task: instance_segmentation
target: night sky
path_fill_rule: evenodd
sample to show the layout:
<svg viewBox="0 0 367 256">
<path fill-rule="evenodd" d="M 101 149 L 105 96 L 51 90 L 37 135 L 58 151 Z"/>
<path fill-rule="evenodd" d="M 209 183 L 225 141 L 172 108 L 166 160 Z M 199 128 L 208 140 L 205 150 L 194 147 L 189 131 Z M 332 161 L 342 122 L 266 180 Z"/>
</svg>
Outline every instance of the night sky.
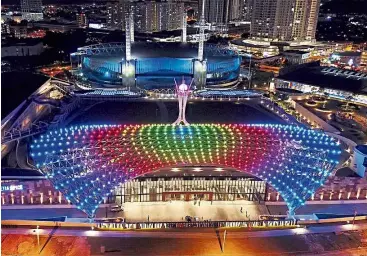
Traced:
<svg viewBox="0 0 367 256">
<path fill-rule="evenodd" d="M 42 3 L 45 4 L 76 4 L 87 3 L 91 3 L 96 2 L 94 3 L 102 2 L 106 2 L 106 0 L 42 0 Z M 2 0 L 1 3 L 3 5 L 16 5 L 16 4 L 20 5 L 20 0 Z"/>
</svg>

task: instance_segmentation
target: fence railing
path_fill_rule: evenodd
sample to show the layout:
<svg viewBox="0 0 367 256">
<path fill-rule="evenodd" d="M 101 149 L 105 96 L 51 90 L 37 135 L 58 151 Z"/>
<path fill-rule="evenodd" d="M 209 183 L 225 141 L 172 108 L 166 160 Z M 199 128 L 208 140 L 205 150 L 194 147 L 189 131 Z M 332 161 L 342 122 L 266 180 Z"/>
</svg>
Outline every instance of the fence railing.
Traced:
<svg viewBox="0 0 367 256">
<path fill-rule="evenodd" d="M 268 220 L 246 221 L 205 221 L 183 222 L 125 222 L 115 223 L 111 222 L 103 223 L 97 223 L 97 228 L 102 229 L 151 229 L 158 228 L 162 229 L 179 228 L 214 228 L 235 227 L 239 227 L 252 228 L 261 227 L 265 228 L 270 227 L 289 227 L 297 225 L 297 220 L 290 219 L 288 220 Z"/>
</svg>

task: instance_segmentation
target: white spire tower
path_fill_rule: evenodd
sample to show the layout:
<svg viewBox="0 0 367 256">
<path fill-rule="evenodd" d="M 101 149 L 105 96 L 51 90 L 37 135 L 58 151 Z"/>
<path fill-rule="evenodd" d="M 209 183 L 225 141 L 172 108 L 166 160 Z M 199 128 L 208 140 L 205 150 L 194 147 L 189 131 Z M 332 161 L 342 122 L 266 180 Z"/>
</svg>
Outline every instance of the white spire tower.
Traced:
<svg viewBox="0 0 367 256">
<path fill-rule="evenodd" d="M 191 81 L 190 85 L 187 85 L 185 82 L 184 78 L 183 78 L 182 82 L 179 86 L 176 82 L 176 80 L 175 80 L 177 99 L 178 97 L 179 109 L 179 114 L 177 120 L 172 124 L 175 125 L 179 125 L 182 123 L 185 125 L 189 125 L 189 123 L 187 122 L 185 114 L 186 114 L 186 108 L 188 97 L 191 91 L 190 90 L 193 80 Z"/>
</svg>

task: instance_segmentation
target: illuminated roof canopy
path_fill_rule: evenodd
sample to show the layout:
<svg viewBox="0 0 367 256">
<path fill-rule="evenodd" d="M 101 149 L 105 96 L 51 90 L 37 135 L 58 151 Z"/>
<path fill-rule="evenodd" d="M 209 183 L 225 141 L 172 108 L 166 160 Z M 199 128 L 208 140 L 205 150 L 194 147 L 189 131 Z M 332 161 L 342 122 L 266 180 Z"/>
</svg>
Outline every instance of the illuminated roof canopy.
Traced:
<svg viewBox="0 0 367 256">
<path fill-rule="evenodd" d="M 138 176 L 164 167 L 204 165 L 222 167 L 231 167 L 254 175 L 266 181 L 278 191 L 287 204 L 291 213 L 306 201 L 325 181 L 338 162 L 340 151 L 338 143 L 332 138 L 319 131 L 309 130 L 292 126 L 278 125 L 250 125 L 234 124 L 230 125 L 210 124 L 195 124 L 188 126 L 158 125 L 115 125 L 77 126 L 48 132 L 32 143 L 31 148 L 31 154 L 37 165 L 54 184 L 56 189 L 60 190 L 72 203 L 92 217 L 105 196 L 110 194 L 116 186 Z"/>
</svg>

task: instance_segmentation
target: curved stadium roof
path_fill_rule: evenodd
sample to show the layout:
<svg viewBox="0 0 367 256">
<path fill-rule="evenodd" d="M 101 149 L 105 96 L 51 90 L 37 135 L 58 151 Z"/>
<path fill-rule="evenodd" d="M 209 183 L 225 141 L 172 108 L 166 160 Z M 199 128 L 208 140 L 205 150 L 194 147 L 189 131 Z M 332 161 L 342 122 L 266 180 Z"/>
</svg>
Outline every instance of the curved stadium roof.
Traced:
<svg viewBox="0 0 367 256">
<path fill-rule="evenodd" d="M 185 126 L 161 125 L 122 125 L 76 126 L 47 132 L 31 144 L 31 155 L 36 162 L 38 167 L 53 183 L 56 189 L 60 190 L 71 202 L 90 216 L 94 217 L 95 212 L 104 197 L 109 195 L 115 187 L 128 180 L 165 167 L 182 166 L 208 166 L 228 167 L 249 173 L 266 181 L 276 189 L 285 201 L 291 212 L 303 204 L 327 179 L 338 162 L 340 151 L 338 143 L 332 138 L 321 132 L 287 125 L 199 124 Z"/>
<path fill-rule="evenodd" d="M 172 42 L 168 43 L 144 42 L 134 42 L 131 49 L 133 58 L 159 58 L 163 57 L 176 58 L 196 58 L 198 54 L 197 44 Z M 78 54 L 93 56 L 98 56 L 101 58 L 108 56 L 112 59 L 114 57 L 120 61 L 125 55 L 125 44 L 120 42 L 108 43 L 92 45 L 78 48 Z M 207 58 L 225 57 L 232 56 L 237 56 L 236 52 L 225 47 L 209 44 L 204 45 L 204 57 Z"/>
</svg>

